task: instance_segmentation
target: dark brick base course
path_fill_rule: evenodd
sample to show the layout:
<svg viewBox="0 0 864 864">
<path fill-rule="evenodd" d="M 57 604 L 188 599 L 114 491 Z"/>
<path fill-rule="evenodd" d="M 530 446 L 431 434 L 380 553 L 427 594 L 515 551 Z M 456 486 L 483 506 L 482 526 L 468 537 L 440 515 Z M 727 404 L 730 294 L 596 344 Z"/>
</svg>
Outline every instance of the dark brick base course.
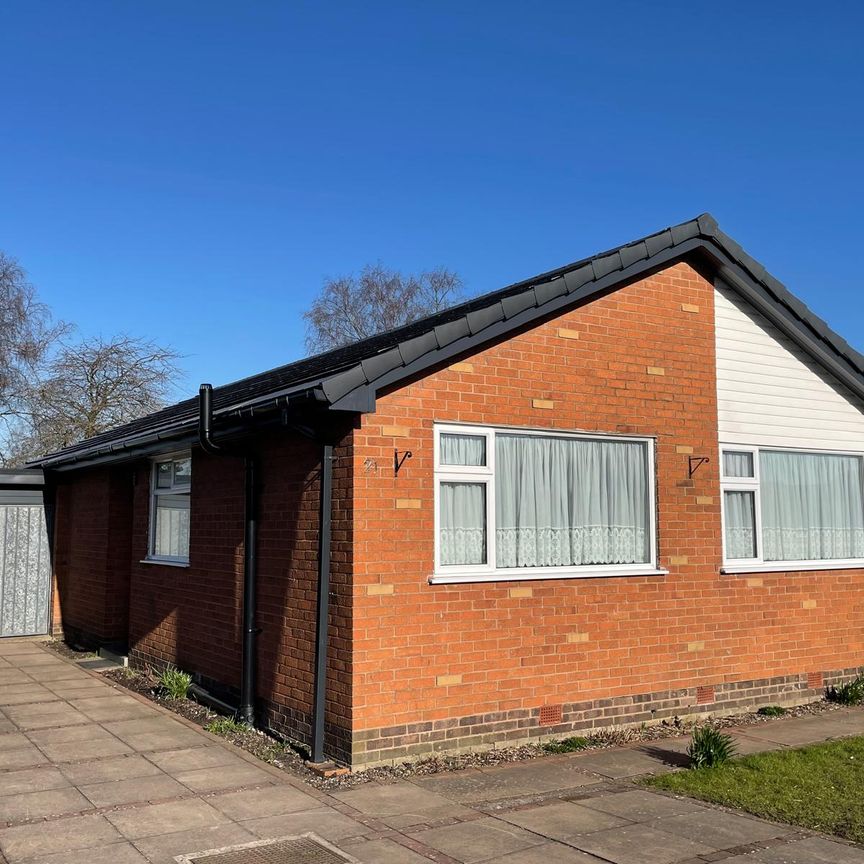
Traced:
<svg viewBox="0 0 864 864">
<path fill-rule="evenodd" d="M 713 685 L 713 702 L 703 703 L 699 698 L 708 688 L 696 687 L 575 703 L 563 704 L 562 723 L 551 726 L 540 724 L 539 710 L 519 710 L 461 717 L 356 732 L 352 749 L 352 767 L 356 769 L 386 763 L 416 759 L 439 753 L 482 749 L 587 733 L 618 727 L 646 724 L 677 716 L 745 713 L 761 705 L 771 704 L 792 705 L 813 701 L 823 695 L 824 689 L 807 686 L 815 680 L 814 672 Z M 847 681 L 864 672 L 864 667 L 818 672 L 825 686 Z"/>
</svg>

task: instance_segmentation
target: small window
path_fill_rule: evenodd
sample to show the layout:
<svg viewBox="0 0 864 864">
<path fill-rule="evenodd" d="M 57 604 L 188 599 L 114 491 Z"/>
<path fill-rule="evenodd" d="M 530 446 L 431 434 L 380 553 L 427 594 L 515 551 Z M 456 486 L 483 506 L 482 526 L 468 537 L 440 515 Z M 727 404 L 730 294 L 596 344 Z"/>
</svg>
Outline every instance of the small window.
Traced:
<svg viewBox="0 0 864 864">
<path fill-rule="evenodd" d="M 723 452 L 723 472 L 725 477 L 730 478 L 752 478 L 755 476 L 754 471 L 754 456 L 753 452 L 728 450 Z"/>
<path fill-rule="evenodd" d="M 149 559 L 179 563 L 189 563 L 191 469 L 191 457 L 187 454 L 154 462 L 151 491 L 150 539 L 148 554 Z"/>
</svg>

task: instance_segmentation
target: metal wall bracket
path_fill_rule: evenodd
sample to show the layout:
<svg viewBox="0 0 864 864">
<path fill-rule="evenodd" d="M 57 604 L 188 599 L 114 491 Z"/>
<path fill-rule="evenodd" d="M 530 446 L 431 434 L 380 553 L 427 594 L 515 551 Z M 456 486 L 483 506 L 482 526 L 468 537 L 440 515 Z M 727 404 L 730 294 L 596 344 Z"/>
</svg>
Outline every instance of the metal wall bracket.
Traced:
<svg viewBox="0 0 864 864">
<path fill-rule="evenodd" d="M 702 456 L 690 456 L 688 459 L 688 475 L 691 479 L 698 469 L 704 464 L 710 462 L 710 458 Z"/>
<path fill-rule="evenodd" d="M 408 450 L 402 452 L 401 459 L 398 449 L 394 449 L 394 476 L 398 475 L 399 471 L 406 460 L 412 457 L 413 455 L 412 451 Z"/>
</svg>

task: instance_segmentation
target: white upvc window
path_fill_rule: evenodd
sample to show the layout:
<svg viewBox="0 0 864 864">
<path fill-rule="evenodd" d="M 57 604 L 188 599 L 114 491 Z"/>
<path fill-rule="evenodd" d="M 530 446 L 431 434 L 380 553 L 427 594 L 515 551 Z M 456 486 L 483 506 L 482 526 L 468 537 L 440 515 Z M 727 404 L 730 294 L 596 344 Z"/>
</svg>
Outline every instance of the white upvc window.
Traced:
<svg viewBox="0 0 864 864">
<path fill-rule="evenodd" d="M 598 435 L 506 427 L 436 424 L 434 432 L 435 496 L 435 571 L 430 581 L 440 583 L 658 574 L 656 543 L 656 518 L 653 438 Z"/>
<path fill-rule="evenodd" d="M 724 572 L 761 572 L 864 567 L 864 454 L 856 452 L 810 451 L 786 448 L 731 445 L 721 445 L 722 524 Z"/>
<path fill-rule="evenodd" d="M 188 452 L 159 457 L 153 461 L 150 486 L 150 512 L 148 560 L 177 564 L 187 564 L 189 560 L 190 522 L 190 505 L 192 474 L 191 469 L 191 456 Z"/>
</svg>

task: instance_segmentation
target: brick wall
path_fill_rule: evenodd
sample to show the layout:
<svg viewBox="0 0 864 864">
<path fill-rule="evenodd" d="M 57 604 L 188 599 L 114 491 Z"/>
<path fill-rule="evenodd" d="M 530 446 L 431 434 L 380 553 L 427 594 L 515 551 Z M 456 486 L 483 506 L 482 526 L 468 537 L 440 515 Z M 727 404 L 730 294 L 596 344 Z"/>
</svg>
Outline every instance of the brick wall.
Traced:
<svg viewBox="0 0 864 864">
<path fill-rule="evenodd" d="M 768 574 L 755 577 L 722 575 L 713 302 L 713 286 L 686 263 L 679 264 L 469 357 L 379 399 L 376 414 L 364 416 L 354 444 L 354 764 L 366 764 L 468 742 L 471 746 L 550 733 L 538 724 L 541 706 L 563 706 L 561 731 L 658 715 L 657 711 L 703 710 L 742 691 L 752 702 L 806 689 L 819 673 L 858 667 L 862 661 L 864 576 L 861 571 Z M 669 575 L 429 586 L 433 565 L 433 422 L 480 423 L 656 436 L 659 559 Z M 394 477 L 393 448 L 413 451 L 413 457 Z M 710 458 L 689 480 L 688 455 Z"/>
<path fill-rule="evenodd" d="M 171 663 L 196 674 L 208 685 L 235 699 L 239 685 L 241 657 L 244 515 L 244 477 L 242 457 L 211 456 L 194 449 L 189 567 L 180 567 L 146 562 L 149 514 L 149 462 L 136 467 L 130 617 L 131 662 L 159 666 Z M 308 743 L 310 739 L 316 606 L 320 446 L 280 433 L 260 436 L 256 441 L 260 487 L 258 547 L 258 696 L 264 721 L 281 733 Z M 327 751 L 345 757 L 350 745 L 350 655 L 351 610 L 350 433 L 336 449 L 331 600 L 331 646 L 328 656 L 328 704 Z"/>
<path fill-rule="evenodd" d="M 90 648 L 113 642 L 125 642 L 128 624 L 129 558 L 131 535 L 132 478 L 129 469 L 117 467 L 81 471 L 71 475 L 59 475 L 56 488 L 54 567 L 54 595 L 52 629 L 56 635 L 63 633 L 70 642 Z"/>
</svg>

